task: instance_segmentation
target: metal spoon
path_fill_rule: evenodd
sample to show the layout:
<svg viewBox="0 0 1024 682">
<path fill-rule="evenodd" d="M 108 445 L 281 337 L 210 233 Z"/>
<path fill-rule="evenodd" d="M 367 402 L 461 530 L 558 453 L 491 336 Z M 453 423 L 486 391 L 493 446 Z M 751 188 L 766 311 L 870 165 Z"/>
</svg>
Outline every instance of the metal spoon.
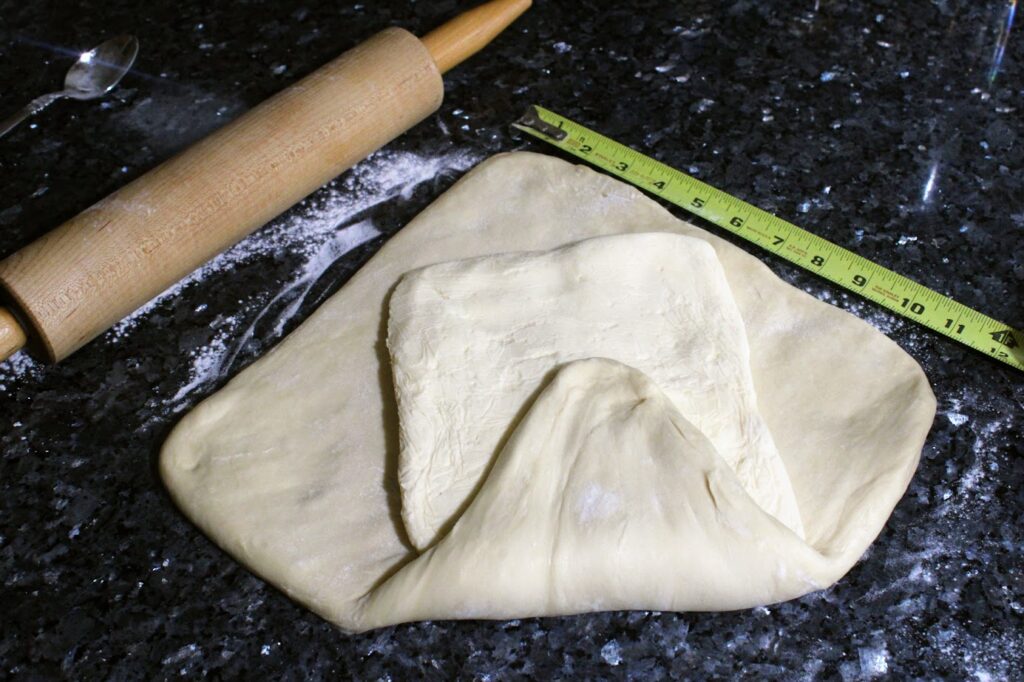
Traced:
<svg viewBox="0 0 1024 682">
<path fill-rule="evenodd" d="M 65 97 L 80 100 L 88 100 L 103 96 L 117 85 L 133 64 L 138 52 L 138 40 L 132 35 L 122 35 L 109 40 L 82 54 L 69 70 L 66 76 L 63 90 L 41 96 L 33 100 L 18 112 L 0 123 L 0 138 L 25 119 L 41 111 L 57 100 Z"/>
</svg>

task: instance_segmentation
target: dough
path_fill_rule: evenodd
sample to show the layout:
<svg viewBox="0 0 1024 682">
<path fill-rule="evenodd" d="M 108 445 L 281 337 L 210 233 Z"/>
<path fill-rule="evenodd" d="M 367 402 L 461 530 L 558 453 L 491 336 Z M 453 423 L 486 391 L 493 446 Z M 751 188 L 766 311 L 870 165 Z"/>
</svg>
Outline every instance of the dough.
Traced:
<svg viewBox="0 0 1024 682">
<path fill-rule="evenodd" d="M 820 587 L 829 574 L 827 561 L 754 503 L 712 444 L 643 373 L 610 360 L 590 359 L 567 364 L 539 396 L 499 456 L 478 494 L 447 536 L 368 596 L 360 615 L 373 622 L 402 614 L 402 620 L 428 619 L 445 612 L 461 618 L 514 618 L 525 614 L 563 614 L 616 609 L 721 610 L 772 602 Z"/>
<path fill-rule="evenodd" d="M 711 442 L 757 503 L 802 537 L 804 531 L 786 470 L 757 408 L 743 323 L 713 248 L 701 239 L 664 233 L 605 236 L 541 254 L 507 254 L 431 266 L 406 275 L 390 297 L 388 334 L 400 424 L 399 477 L 404 525 L 414 546 L 421 548 L 431 545 L 469 500 L 519 415 L 524 414 L 551 371 L 572 360 L 598 357 L 614 359 L 644 371 Z"/>
<path fill-rule="evenodd" d="M 522 617 L 595 608 L 740 608 L 794 597 L 840 579 L 875 538 L 911 478 L 935 410 L 935 401 L 920 366 L 871 326 L 780 281 L 763 263 L 731 244 L 676 218 L 632 188 L 597 172 L 540 154 L 499 155 L 478 166 L 387 243 L 376 256 L 289 337 L 189 413 L 172 432 L 161 453 L 160 470 L 175 501 L 195 523 L 229 553 L 300 602 L 347 630 L 359 631 L 412 619 Z M 691 550 L 658 552 L 635 572 L 629 563 L 602 563 L 608 529 L 602 524 L 591 545 L 585 532 L 564 545 L 530 547 L 559 565 L 554 549 L 584 546 L 577 575 L 556 574 L 537 583 L 516 578 L 524 563 L 522 529 L 491 504 L 501 486 L 488 478 L 451 533 L 422 555 L 405 540 L 397 481 L 398 433 L 390 367 L 384 343 L 387 296 L 406 272 L 428 265 L 498 253 L 547 250 L 596 236 L 665 231 L 701 238 L 714 248 L 745 327 L 757 406 L 788 472 L 804 526 L 804 542 L 728 484 L 731 471 L 709 455 L 709 444 L 682 425 L 678 441 L 646 424 L 687 424 L 687 420 L 662 399 L 620 436 L 645 447 L 644 481 L 655 471 L 684 481 L 660 526 L 694 534 L 672 540 Z M 602 365 L 565 381 L 583 386 L 588 397 L 576 410 L 610 410 L 630 390 L 655 394 L 650 381 L 630 368 L 616 373 Z M 547 417 L 546 400 L 533 405 L 495 463 L 494 476 L 530 463 L 521 446 Z M 718 519 L 742 519 L 750 533 L 722 533 Z M 453 564 L 486 546 L 489 564 Z M 470 588 L 491 583 L 513 590 L 490 598 Z M 564 367 L 541 397 L 553 395 L 575 364 Z M 600 489 L 592 499 L 596 510 L 616 509 Z M 689 496 L 701 479 L 714 482 L 706 495 Z M 605 593 L 608 577 L 621 569 L 613 595 Z M 589 574 L 580 593 L 565 582 Z M 563 490 L 575 490 L 586 478 L 574 478 Z M 544 499 L 544 492 L 531 485 L 530 499 Z M 603 456 L 579 450 L 584 462 Z M 678 570 L 678 582 L 658 582 Z M 675 460 L 662 447 L 676 447 Z"/>
</svg>

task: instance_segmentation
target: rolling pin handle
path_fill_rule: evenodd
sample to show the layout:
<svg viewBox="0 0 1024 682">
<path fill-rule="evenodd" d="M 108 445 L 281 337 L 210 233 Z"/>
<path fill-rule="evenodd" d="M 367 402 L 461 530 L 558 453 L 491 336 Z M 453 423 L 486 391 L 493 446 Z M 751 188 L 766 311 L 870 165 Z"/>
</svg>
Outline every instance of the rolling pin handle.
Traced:
<svg viewBox="0 0 1024 682">
<path fill-rule="evenodd" d="M 482 49 L 530 7 L 533 0 L 493 0 L 464 13 L 433 30 L 421 39 L 433 58 L 439 71 L 443 74 Z"/>
<path fill-rule="evenodd" d="M 0 306 L 0 363 L 13 355 L 27 344 L 27 340 L 26 333 L 17 318 L 6 308 Z"/>
</svg>

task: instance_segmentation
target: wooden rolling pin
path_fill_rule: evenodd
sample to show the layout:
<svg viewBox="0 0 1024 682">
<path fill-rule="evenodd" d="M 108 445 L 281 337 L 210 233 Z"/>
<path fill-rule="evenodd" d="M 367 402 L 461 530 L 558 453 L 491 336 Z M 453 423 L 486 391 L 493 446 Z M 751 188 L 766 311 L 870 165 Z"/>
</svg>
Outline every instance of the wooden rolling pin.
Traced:
<svg viewBox="0 0 1024 682">
<path fill-rule="evenodd" d="M 529 7 L 532 0 L 493 0 L 454 19 L 420 39 L 400 28 L 389 28 L 361 44 L 88 209 L 0 263 L 0 283 L 12 306 L 0 309 L 0 362 L 34 340 L 53 362 L 62 359 L 180 279 L 437 110 L 443 98 L 442 74 L 482 48 Z"/>
</svg>

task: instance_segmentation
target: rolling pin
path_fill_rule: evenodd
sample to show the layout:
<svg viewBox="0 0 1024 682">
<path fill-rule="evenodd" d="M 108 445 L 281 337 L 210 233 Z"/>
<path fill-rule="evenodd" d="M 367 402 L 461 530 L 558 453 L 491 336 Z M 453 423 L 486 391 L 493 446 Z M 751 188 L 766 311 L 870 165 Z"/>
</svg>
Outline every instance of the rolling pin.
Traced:
<svg viewBox="0 0 1024 682">
<path fill-rule="evenodd" d="M 530 6 L 532 0 L 493 0 L 459 16 L 420 39 L 399 27 L 386 29 L 104 199 L 0 263 L 0 284 L 10 307 L 0 307 L 0 362 L 33 341 L 53 361 L 61 360 L 210 259 L 237 242 L 437 110 L 444 96 L 441 75 L 485 46 Z"/>
</svg>

